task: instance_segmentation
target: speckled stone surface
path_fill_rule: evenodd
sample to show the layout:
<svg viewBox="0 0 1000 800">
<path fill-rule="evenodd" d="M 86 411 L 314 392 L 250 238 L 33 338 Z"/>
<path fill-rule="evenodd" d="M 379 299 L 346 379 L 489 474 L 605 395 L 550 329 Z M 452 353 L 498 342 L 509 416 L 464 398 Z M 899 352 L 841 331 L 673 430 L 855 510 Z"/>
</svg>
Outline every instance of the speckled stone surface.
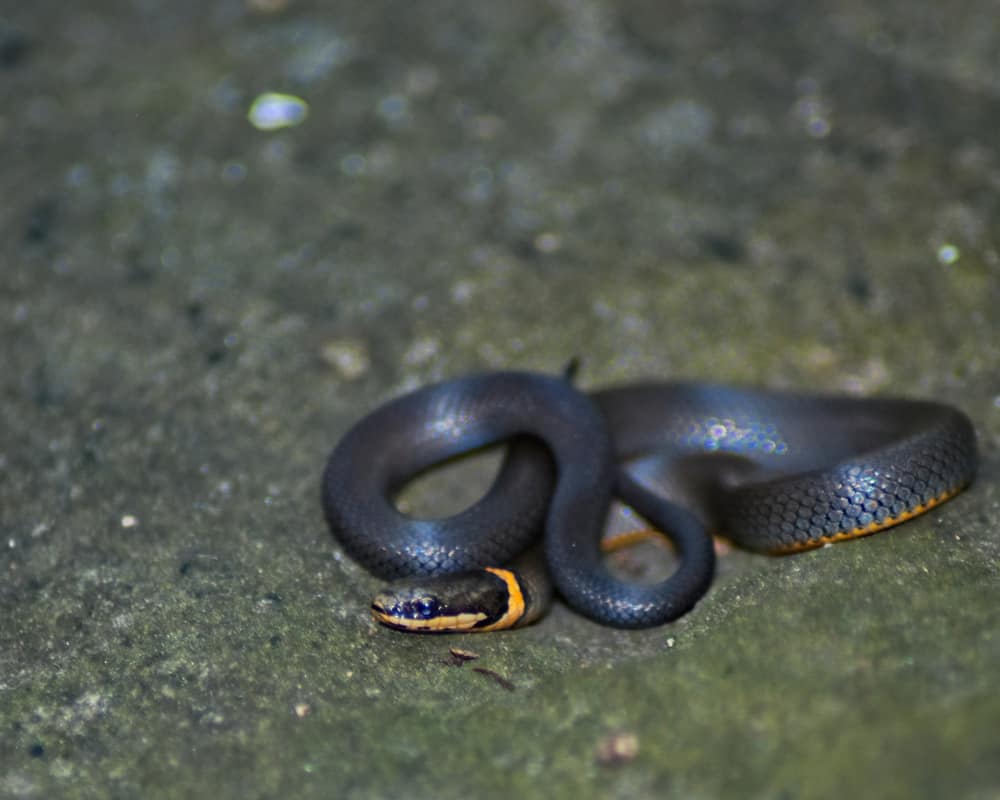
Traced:
<svg viewBox="0 0 1000 800">
<path fill-rule="evenodd" d="M 694 2 L 323 3 L 318 0 L 36 0 L 0 8 L 0 798 L 380 797 L 993 798 L 1000 796 L 1000 455 L 1000 72 L 997 9 L 993 1 L 860 3 Z M 365 609 L 377 582 L 344 557 L 325 529 L 317 495 L 324 458 L 339 434 L 378 400 L 432 379 L 495 366 L 558 370 L 572 354 L 584 356 L 584 386 L 643 376 L 672 376 L 863 393 L 907 393 L 959 404 L 975 421 L 984 461 L 973 488 L 925 517 L 871 538 L 781 559 L 726 553 L 712 592 L 679 623 L 643 633 L 599 628 L 561 607 L 525 631 L 470 638 L 413 638 L 376 628 Z M 293 127 L 260 131 L 247 117 L 254 99 L 269 91 L 301 97 L 309 115 Z M 482 480 L 481 469 L 431 485 L 431 505 Z M 479 654 L 459 667 L 449 647 Z"/>
</svg>

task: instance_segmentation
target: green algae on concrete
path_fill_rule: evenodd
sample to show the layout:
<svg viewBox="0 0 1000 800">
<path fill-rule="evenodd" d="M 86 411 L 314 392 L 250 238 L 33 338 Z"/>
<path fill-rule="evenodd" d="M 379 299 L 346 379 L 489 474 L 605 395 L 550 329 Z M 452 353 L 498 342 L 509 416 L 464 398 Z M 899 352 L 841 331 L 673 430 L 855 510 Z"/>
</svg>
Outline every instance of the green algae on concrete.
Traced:
<svg viewBox="0 0 1000 800">
<path fill-rule="evenodd" d="M 783 6 L 729 3 L 664 11 L 658 3 L 284 4 L 174 2 L 139 6 L 108 0 L 77 6 L 38 0 L 0 18 L 0 145 L 0 353 L 0 797 L 808 797 L 993 798 L 1000 790 L 997 609 L 1000 604 L 1000 314 L 1000 262 L 996 242 L 996 38 L 987 1 L 941 17 L 933 4 Z M 412 638 L 377 628 L 365 610 L 377 582 L 345 558 L 324 528 L 318 502 L 318 474 L 337 435 L 381 398 L 431 379 L 492 366 L 556 369 L 582 354 L 586 386 L 652 375 L 929 396 L 961 405 L 978 426 L 984 466 L 973 488 L 929 515 L 875 537 L 778 560 L 727 553 L 710 595 L 678 623 L 637 633 L 600 628 L 560 607 L 532 629 L 490 636 Z M 265 135 L 245 121 L 252 98 L 274 90 L 308 101 L 310 116 L 295 128 Z M 482 464 L 427 485 L 431 501 L 468 496 L 490 470 Z M 474 651 L 478 659 L 457 664 L 450 647 Z"/>
</svg>

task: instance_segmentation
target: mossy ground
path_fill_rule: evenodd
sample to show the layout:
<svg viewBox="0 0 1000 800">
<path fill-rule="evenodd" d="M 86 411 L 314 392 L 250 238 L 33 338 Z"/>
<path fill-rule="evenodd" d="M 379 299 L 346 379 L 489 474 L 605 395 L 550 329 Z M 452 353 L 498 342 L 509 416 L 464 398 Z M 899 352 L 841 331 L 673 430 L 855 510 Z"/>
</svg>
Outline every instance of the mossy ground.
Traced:
<svg viewBox="0 0 1000 800">
<path fill-rule="evenodd" d="M 658 2 L 331 4 L 291 0 L 282 11 L 243 1 L 70 4 L 38 0 L 0 18 L 0 188 L 0 412 L 0 797 L 788 797 L 996 797 L 1000 789 L 997 609 L 1000 605 L 1000 255 L 997 250 L 1000 107 L 994 8 L 984 0 L 944 14 L 935 4 L 720 4 L 664 10 Z M 690 615 L 658 631 L 601 629 L 560 607 L 532 629 L 484 637 L 413 638 L 375 628 L 364 608 L 376 582 L 344 557 L 325 529 L 317 500 L 321 464 L 339 434 L 378 399 L 437 377 L 497 366 L 557 370 L 573 355 L 584 356 L 584 385 L 655 375 L 849 391 L 911 393 L 960 404 L 978 425 L 984 466 L 973 488 L 934 512 L 888 533 L 789 558 L 725 555 L 714 589 Z M 292 92 L 309 102 L 310 117 L 300 126 L 265 134 L 246 121 L 252 98 L 265 91 Z M 611 765 L 600 757 L 617 735 L 639 745 L 636 757 Z M 456 667 L 448 647 L 476 650 L 479 660 Z"/>
</svg>

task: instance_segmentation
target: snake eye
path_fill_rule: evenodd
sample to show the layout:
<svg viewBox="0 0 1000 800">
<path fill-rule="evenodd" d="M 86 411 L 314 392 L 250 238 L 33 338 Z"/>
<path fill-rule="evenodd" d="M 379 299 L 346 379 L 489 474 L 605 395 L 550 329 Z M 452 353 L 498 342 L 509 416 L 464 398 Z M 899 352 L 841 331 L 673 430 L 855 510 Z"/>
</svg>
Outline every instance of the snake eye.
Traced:
<svg viewBox="0 0 1000 800">
<path fill-rule="evenodd" d="M 414 609 L 419 616 L 425 619 L 429 619 L 437 614 L 439 605 L 437 600 L 432 597 L 424 597 L 414 602 Z"/>
</svg>

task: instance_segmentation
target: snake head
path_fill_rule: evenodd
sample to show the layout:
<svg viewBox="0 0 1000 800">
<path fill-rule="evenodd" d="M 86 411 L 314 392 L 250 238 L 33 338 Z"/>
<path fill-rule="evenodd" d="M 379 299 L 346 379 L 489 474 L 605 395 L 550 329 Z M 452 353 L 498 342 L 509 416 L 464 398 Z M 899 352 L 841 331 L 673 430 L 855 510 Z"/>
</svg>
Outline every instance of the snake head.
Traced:
<svg viewBox="0 0 1000 800">
<path fill-rule="evenodd" d="M 513 625 L 523 613 L 523 603 L 519 603 L 520 592 L 516 590 L 516 579 L 508 570 L 484 569 L 446 576 L 410 578 L 395 582 L 378 593 L 372 601 L 372 613 L 376 620 L 393 629 L 409 632 L 440 633 L 492 630 Z"/>
</svg>

